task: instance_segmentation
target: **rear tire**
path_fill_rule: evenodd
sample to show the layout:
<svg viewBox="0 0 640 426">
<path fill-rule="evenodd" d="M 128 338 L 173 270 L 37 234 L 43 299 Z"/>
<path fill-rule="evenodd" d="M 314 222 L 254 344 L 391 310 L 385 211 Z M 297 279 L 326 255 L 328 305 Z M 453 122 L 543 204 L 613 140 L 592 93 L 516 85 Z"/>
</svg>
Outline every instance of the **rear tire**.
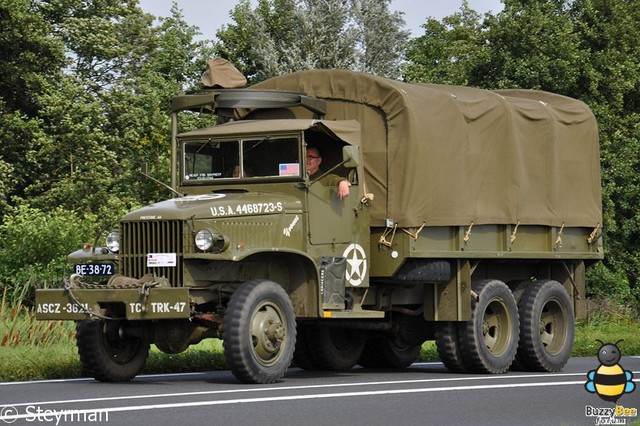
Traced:
<svg viewBox="0 0 640 426">
<path fill-rule="evenodd" d="M 142 371 L 148 356 L 150 344 L 142 339 L 129 336 L 122 336 L 121 329 L 122 321 L 81 321 L 76 324 L 76 340 L 78 351 L 83 368 L 89 375 L 100 381 L 107 382 L 122 382 L 131 380 Z"/>
<path fill-rule="evenodd" d="M 520 302 L 525 292 L 533 282 L 526 280 L 524 281 L 514 281 L 507 283 L 513 294 L 517 305 L 520 307 Z M 516 356 L 511 366 L 510 365 L 510 370 L 517 371 L 525 371 L 527 370 L 522 364 L 519 356 L 516 353 Z M 523 323 L 522 318 L 520 318 L 520 336 L 522 336 L 522 327 Z M 519 350 L 522 343 L 522 337 L 520 337 L 519 344 Z"/>
<path fill-rule="evenodd" d="M 571 356 L 574 338 L 574 318 L 571 300 L 566 290 L 559 282 L 551 280 L 541 280 L 534 283 L 524 292 L 519 304 L 519 309 L 521 325 L 520 334 L 520 344 L 516 357 L 518 366 L 527 371 L 557 372 L 561 370 Z"/>
<path fill-rule="evenodd" d="M 314 359 L 309 343 L 309 330 L 310 326 L 298 324 L 297 331 L 295 350 L 293 358 L 293 365 L 304 370 L 316 371 L 320 369 Z"/>
<path fill-rule="evenodd" d="M 249 280 L 241 285 L 232 295 L 226 309 L 222 334 L 226 360 L 234 376 L 243 383 L 265 384 L 279 381 L 284 375 L 292 360 L 296 339 L 296 322 L 292 304 L 285 290 L 275 282 L 264 280 Z"/>
<path fill-rule="evenodd" d="M 310 333 L 309 338 L 310 348 L 316 364 L 320 370 L 331 371 L 346 371 L 352 368 L 357 363 L 361 356 L 364 348 L 365 342 L 364 338 L 361 332 L 354 330 L 323 326 L 314 326 L 309 328 Z"/>
<path fill-rule="evenodd" d="M 471 285 L 479 297 L 478 301 L 472 300 L 471 319 L 459 329 L 460 337 L 460 344 L 465 366 L 470 372 L 499 374 L 507 371 L 514 359 L 518 348 L 519 332 L 518 310 L 513 294 L 506 284 L 497 280 L 482 280 Z"/>
<path fill-rule="evenodd" d="M 441 321 L 435 323 L 435 338 L 438 355 L 445 366 L 449 371 L 457 373 L 463 373 L 467 370 L 465 366 L 460 346 L 458 331 L 459 327 L 467 324 L 451 321 Z"/>
<path fill-rule="evenodd" d="M 388 336 L 377 337 L 367 341 L 358 363 L 365 368 L 379 368 L 402 369 L 407 368 L 416 361 L 420 352 L 421 345 L 413 346 L 402 343 L 392 337 Z"/>
</svg>

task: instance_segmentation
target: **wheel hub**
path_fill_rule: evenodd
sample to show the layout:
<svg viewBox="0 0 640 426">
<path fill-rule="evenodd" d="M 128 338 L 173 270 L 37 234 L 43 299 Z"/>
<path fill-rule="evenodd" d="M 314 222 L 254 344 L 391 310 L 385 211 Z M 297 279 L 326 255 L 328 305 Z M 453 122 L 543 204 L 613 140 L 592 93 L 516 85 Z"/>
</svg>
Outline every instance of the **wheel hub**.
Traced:
<svg viewBox="0 0 640 426">
<path fill-rule="evenodd" d="M 268 303 L 266 303 L 255 312 L 252 322 L 252 337 L 255 353 L 262 363 L 270 363 L 277 358 L 281 349 L 286 336 L 286 329 L 283 324 L 281 318 L 281 312 L 274 306 Z"/>
<path fill-rule="evenodd" d="M 284 339 L 286 334 L 284 328 L 280 322 L 269 320 L 269 325 L 264 331 L 265 340 L 263 339 L 265 349 L 270 352 L 276 352 L 279 348 L 281 343 Z"/>
<path fill-rule="evenodd" d="M 503 353 L 508 346 L 510 339 L 508 332 L 509 328 L 508 324 L 509 320 L 506 314 L 506 308 L 502 301 L 496 300 L 489 304 L 485 313 L 482 324 L 482 333 L 487 349 L 493 354 L 497 356 Z"/>
</svg>

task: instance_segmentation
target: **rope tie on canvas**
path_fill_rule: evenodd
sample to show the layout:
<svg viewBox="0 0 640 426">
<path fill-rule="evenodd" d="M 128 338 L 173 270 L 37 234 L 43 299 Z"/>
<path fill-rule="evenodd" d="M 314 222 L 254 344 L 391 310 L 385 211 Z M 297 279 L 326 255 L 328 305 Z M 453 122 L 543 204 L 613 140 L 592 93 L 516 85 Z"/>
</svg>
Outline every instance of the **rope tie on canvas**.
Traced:
<svg viewBox="0 0 640 426">
<path fill-rule="evenodd" d="M 418 239 L 419 235 L 423 229 L 426 225 L 426 222 L 422 222 L 424 223 L 413 233 L 408 230 L 404 228 L 402 228 L 402 230 L 416 240 Z"/>
<path fill-rule="evenodd" d="M 514 228 L 510 238 L 510 242 L 512 243 L 516 240 L 517 236 L 518 226 L 519 228 L 520 222 L 521 221 L 518 221 Z"/>
<path fill-rule="evenodd" d="M 393 224 L 395 225 L 391 228 L 387 228 L 384 232 L 379 239 L 379 244 L 381 244 L 388 247 L 391 247 L 393 240 L 394 239 L 397 227 L 397 224 Z M 387 237 L 391 234 L 391 239 L 387 241 Z"/>
<path fill-rule="evenodd" d="M 467 243 L 470 238 L 471 231 L 474 224 L 474 222 L 471 222 L 464 236 L 463 240 Z"/>
<path fill-rule="evenodd" d="M 600 230 L 600 223 L 598 223 L 594 230 L 592 232 L 587 240 L 588 244 L 590 245 L 594 243 L 601 235 Z"/>
<path fill-rule="evenodd" d="M 562 245 L 562 236 L 565 224 L 564 222 L 563 222 L 559 231 L 555 242 L 557 246 L 561 247 Z"/>
</svg>

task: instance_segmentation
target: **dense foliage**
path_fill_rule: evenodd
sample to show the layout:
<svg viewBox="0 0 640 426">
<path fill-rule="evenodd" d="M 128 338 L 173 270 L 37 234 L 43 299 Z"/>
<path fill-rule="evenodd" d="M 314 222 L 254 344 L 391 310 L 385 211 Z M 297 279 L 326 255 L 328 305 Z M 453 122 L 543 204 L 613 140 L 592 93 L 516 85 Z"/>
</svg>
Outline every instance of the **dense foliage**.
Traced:
<svg viewBox="0 0 640 426">
<path fill-rule="evenodd" d="M 390 0 L 259 0 L 256 8 L 252 9 L 250 0 L 242 0 L 231 13 L 235 22 L 216 32 L 219 40 L 215 47 L 218 54 L 229 59 L 253 82 L 260 81 L 267 78 L 306 69 L 320 68 L 324 69 L 341 68 L 365 72 L 392 78 L 399 77 L 401 60 L 410 33 L 402 29 L 404 22 L 399 12 L 391 12 L 388 7 Z"/>
<path fill-rule="evenodd" d="M 218 30 L 216 40 L 196 42 L 197 29 L 187 25 L 175 4 L 169 17 L 157 19 L 141 10 L 136 0 L 3 0 L 0 7 L 0 168 L 0 287 L 19 295 L 29 294 L 33 284 L 54 282 L 67 254 L 113 223 L 125 210 L 168 196 L 166 189 L 143 177 L 143 173 L 166 182 L 169 177 L 169 116 L 166 102 L 178 91 L 196 87 L 206 59 L 215 54 L 231 60 L 252 82 L 305 68 L 346 68 L 414 82 L 432 82 L 494 88 L 519 87 L 552 91 L 581 99 L 591 106 L 600 124 L 606 261 L 590 271 L 590 293 L 614 298 L 621 303 L 640 305 L 640 137 L 640 3 L 633 0 L 504 0 L 504 11 L 480 16 L 463 1 L 459 12 L 439 20 L 425 18 L 422 35 L 410 40 L 401 14 L 388 10 L 392 0 L 241 0 L 231 13 L 232 23 Z"/>
</svg>

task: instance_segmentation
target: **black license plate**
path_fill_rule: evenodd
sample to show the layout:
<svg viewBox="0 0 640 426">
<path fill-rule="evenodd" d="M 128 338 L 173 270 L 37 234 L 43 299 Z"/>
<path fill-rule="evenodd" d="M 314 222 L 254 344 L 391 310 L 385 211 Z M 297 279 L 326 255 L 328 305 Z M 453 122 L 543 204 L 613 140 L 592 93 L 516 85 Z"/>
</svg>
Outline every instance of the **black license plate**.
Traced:
<svg viewBox="0 0 640 426">
<path fill-rule="evenodd" d="M 115 274 L 115 264 L 111 262 L 101 263 L 74 264 L 74 273 L 84 276 L 106 276 Z"/>
</svg>

